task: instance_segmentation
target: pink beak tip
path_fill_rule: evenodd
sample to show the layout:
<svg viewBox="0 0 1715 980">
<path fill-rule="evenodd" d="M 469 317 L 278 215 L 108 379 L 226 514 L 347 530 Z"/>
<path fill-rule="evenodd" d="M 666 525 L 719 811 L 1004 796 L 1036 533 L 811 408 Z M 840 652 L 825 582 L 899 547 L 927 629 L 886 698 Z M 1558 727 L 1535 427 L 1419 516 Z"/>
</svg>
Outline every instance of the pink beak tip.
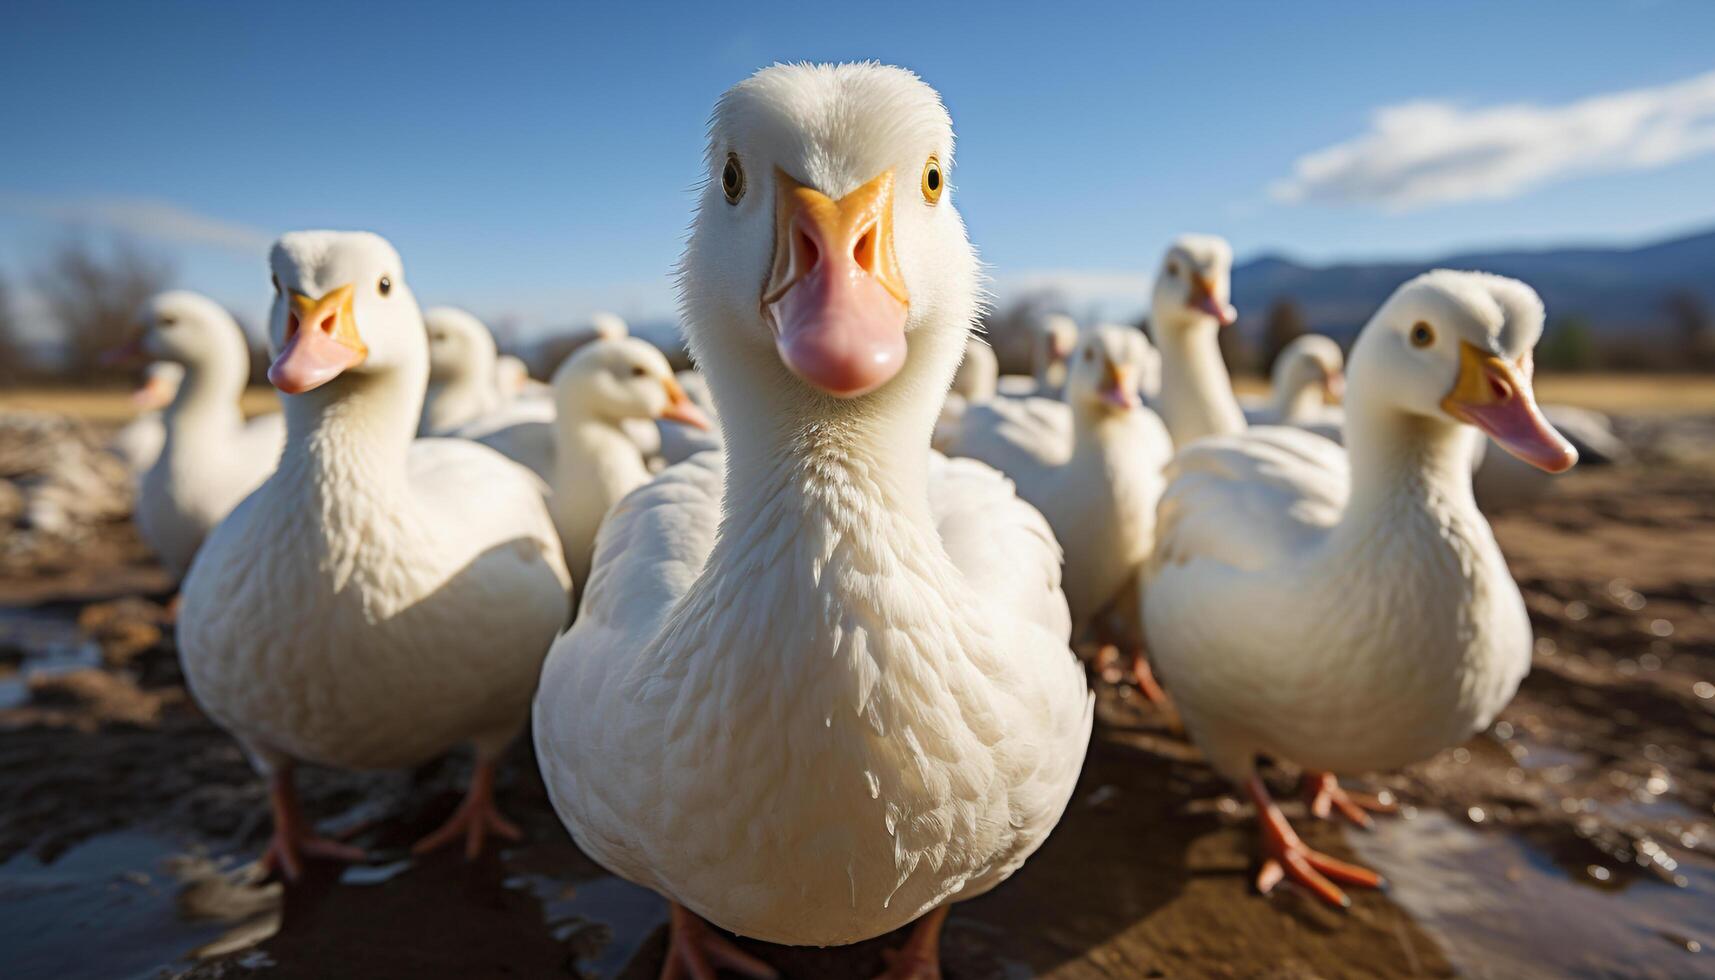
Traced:
<svg viewBox="0 0 1715 980">
<path fill-rule="evenodd" d="M 316 329 L 298 329 L 287 342 L 268 370 L 267 376 L 271 384 L 284 393 L 291 395 L 302 394 L 326 384 L 363 360 L 363 355 Z"/>
<path fill-rule="evenodd" d="M 866 273 L 829 274 L 821 268 L 804 278 L 768 306 L 775 325 L 776 349 L 783 363 L 802 379 L 836 398 L 856 398 L 879 388 L 901 371 L 907 357 L 906 325 L 907 305 L 888 292 L 878 279 Z"/>
<path fill-rule="evenodd" d="M 1106 404 L 1113 407 L 1126 410 L 1134 409 L 1140 406 L 1141 401 L 1137 394 L 1128 390 L 1111 386 L 1102 388 L 1100 395 L 1102 401 Z"/>
</svg>

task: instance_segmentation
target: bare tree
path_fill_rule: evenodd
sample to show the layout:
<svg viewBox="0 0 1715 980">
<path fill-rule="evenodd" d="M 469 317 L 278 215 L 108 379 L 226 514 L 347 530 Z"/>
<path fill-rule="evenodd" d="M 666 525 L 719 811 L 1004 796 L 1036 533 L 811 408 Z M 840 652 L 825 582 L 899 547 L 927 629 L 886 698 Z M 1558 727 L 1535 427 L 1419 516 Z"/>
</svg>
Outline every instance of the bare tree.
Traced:
<svg viewBox="0 0 1715 980">
<path fill-rule="evenodd" d="M 1220 351 L 1230 373 L 1234 375 L 1256 375 L 1257 369 L 1254 347 L 1245 340 L 1237 326 L 1227 326 L 1219 329 L 1216 336 Z"/>
<path fill-rule="evenodd" d="M 63 364 L 68 377 L 86 379 L 111 370 L 100 365 L 100 353 L 125 343 L 137 329 L 137 315 L 145 300 L 168 286 L 173 276 L 171 263 L 125 239 L 115 239 L 103 250 L 84 238 L 70 238 L 50 255 L 33 279 L 44 305 L 58 327 L 65 352 Z"/>
<path fill-rule="evenodd" d="M 30 358 L 26 343 L 21 335 L 21 325 L 11 304 L 10 286 L 4 276 L 0 276 L 0 381 L 15 382 L 26 373 Z"/>
<path fill-rule="evenodd" d="M 1297 303 L 1289 297 L 1281 297 L 1272 303 L 1266 313 L 1262 339 L 1262 353 L 1261 364 L 1265 373 L 1272 372 L 1274 364 L 1282 350 L 1294 340 L 1307 332 L 1307 323 Z"/>
<path fill-rule="evenodd" d="M 1596 368 L 1600 359 L 1593 328 L 1587 318 L 1572 314 L 1550 322 L 1535 351 L 1534 359 L 1537 367 L 1560 371 L 1587 371 Z"/>
<path fill-rule="evenodd" d="M 1715 367 L 1715 317 L 1697 294 L 1689 290 L 1679 290 L 1670 295 L 1666 301 L 1667 311 L 1679 337 L 1681 365 L 1701 368 Z"/>
</svg>

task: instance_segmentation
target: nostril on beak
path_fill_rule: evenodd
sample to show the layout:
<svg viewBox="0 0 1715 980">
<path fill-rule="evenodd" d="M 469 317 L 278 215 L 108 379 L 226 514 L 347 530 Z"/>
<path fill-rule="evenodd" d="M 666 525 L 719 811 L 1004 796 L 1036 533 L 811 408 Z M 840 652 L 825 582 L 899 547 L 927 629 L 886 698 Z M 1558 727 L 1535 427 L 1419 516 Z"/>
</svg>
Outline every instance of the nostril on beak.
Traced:
<svg viewBox="0 0 1715 980">
<path fill-rule="evenodd" d="M 1497 401 L 1503 402 L 1509 399 L 1512 394 L 1511 386 L 1505 381 L 1491 374 L 1487 378 L 1492 393 Z"/>
<path fill-rule="evenodd" d="M 324 333 L 331 336 L 335 330 L 337 315 L 331 312 L 324 316 L 318 325 L 320 330 Z"/>
<path fill-rule="evenodd" d="M 289 313 L 286 328 L 286 333 L 288 337 L 292 336 L 298 331 L 300 324 L 299 318 L 296 313 Z"/>
<path fill-rule="evenodd" d="M 859 267 L 872 274 L 876 271 L 877 260 L 875 227 L 871 225 L 859 237 L 854 245 L 853 256 Z"/>
</svg>

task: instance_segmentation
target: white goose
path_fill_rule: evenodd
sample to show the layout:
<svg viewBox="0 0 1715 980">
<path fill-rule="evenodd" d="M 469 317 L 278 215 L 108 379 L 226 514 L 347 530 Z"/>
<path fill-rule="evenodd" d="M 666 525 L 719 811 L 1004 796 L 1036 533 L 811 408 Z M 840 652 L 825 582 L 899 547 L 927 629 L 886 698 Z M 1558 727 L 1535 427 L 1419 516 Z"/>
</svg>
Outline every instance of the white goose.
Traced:
<svg viewBox="0 0 1715 980">
<path fill-rule="evenodd" d="M 122 427 L 113 438 L 111 448 L 124 462 L 133 475 L 140 479 L 158 458 L 165 439 L 164 409 L 175 399 L 184 375 L 184 366 L 170 361 L 154 361 L 145 368 L 143 382 L 132 396 L 132 402 L 139 410 L 138 416 Z"/>
<path fill-rule="evenodd" d="M 457 431 L 460 437 L 476 440 L 534 471 L 542 479 L 576 582 L 584 579 L 576 573 L 588 563 L 596 529 L 609 506 L 650 476 L 649 461 L 636 442 L 639 427 L 705 431 L 713 425 L 673 374 L 660 350 L 640 339 L 623 336 L 613 340 L 596 340 L 582 346 L 562 363 L 552 379 L 553 398 L 542 410 L 515 405 Z M 694 445 L 688 437 L 675 445 Z"/>
<path fill-rule="evenodd" d="M 502 354 L 497 356 L 494 368 L 494 384 L 502 405 L 521 399 L 550 398 L 549 386 L 530 377 L 528 364 L 521 357 L 511 354 Z"/>
<path fill-rule="evenodd" d="M 1030 373 L 1025 375 L 999 375 L 997 392 L 1008 397 L 1039 397 L 1058 401 L 1063 395 L 1067 360 L 1081 333 L 1077 322 L 1069 316 L 1059 313 L 1038 313 L 1028 323 L 1028 356 Z"/>
<path fill-rule="evenodd" d="M 973 461 L 949 461 L 929 451 L 929 434 L 977 308 L 978 264 L 946 189 L 953 131 L 936 93 L 905 70 L 862 64 L 772 66 L 727 92 L 711 121 L 708 178 L 681 268 L 688 336 L 720 407 L 726 449 L 671 468 L 618 504 L 603 528 L 579 620 L 549 655 L 535 713 L 537 754 L 556 809 L 583 850 L 616 873 L 661 892 L 674 903 L 668 971 L 709 969 L 710 960 L 766 976 L 767 969 L 717 940 L 698 918 L 767 941 L 814 945 L 850 944 L 924 917 L 892 973 L 930 975 L 947 903 L 981 894 L 1005 879 L 1039 846 L 1064 810 L 1088 742 L 1093 702 L 1067 643 L 1069 624 L 1051 531 L 998 473 Z"/>
<path fill-rule="evenodd" d="M 552 431 L 554 450 L 548 503 L 564 548 L 568 568 L 576 582 L 586 582 L 597 532 L 608 510 L 625 495 L 651 478 L 643 457 L 622 426 L 626 419 L 671 420 L 680 426 L 706 430 L 711 424 L 682 388 L 661 351 L 644 341 L 628 337 L 587 343 L 563 363 L 553 379 L 557 416 Z"/>
<path fill-rule="evenodd" d="M 1245 419 L 1249 425 L 1289 425 L 1310 431 L 1338 442 L 1342 439 L 1343 414 L 1337 406 L 1344 396 L 1343 357 L 1339 345 L 1330 338 L 1317 334 L 1304 334 L 1291 341 L 1277 355 L 1271 374 L 1271 390 L 1269 398 L 1244 410 Z"/>
<path fill-rule="evenodd" d="M 479 319 L 466 311 L 449 307 L 436 307 L 424 312 L 423 317 L 428 337 L 430 370 L 418 435 L 445 435 L 470 422 L 496 410 L 504 402 L 496 385 L 497 348 L 492 333 Z"/>
<path fill-rule="evenodd" d="M 270 785 L 275 827 L 263 864 L 296 878 L 303 856 L 360 857 L 356 849 L 316 837 L 297 800 L 292 773 L 296 760 L 362 770 L 414 766 L 467 741 L 476 747 L 476 770 L 466 799 L 446 825 L 417 844 L 420 852 L 463 837 L 467 854 L 479 852 L 486 835 L 518 836 L 494 807 L 494 762 L 525 722 L 542 657 L 568 616 L 568 583 L 557 536 L 536 484 L 526 471 L 484 447 L 458 440 L 413 439 L 429 369 L 424 327 L 396 253 L 384 239 L 368 233 L 298 232 L 280 238 L 270 256 L 276 287 L 270 334 L 279 354 L 268 375 L 285 397 L 289 435 L 278 470 L 214 531 L 184 585 L 178 632 L 181 659 L 191 691 L 208 714 L 237 738 Z"/>
<path fill-rule="evenodd" d="M 1265 892 L 1286 874 L 1332 903 L 1349 901 L 1335 883 L 1375 885 L 1375 874 L 1308 850 L 1275 807 L 1253 767 L 1258 754 L 1294 761 L 1307 769 L 1318 815 L 1335 806 L 1356 822 L 1369 819 L 1330 775 L 1393 768 L 1420 760 L 1486 726 L 1511 697 L 1530 664 L 1531 628 L 1520 593 L 1472 496 L 1468 443 L 1474 425 L 1508 451 L 1551 473 L 1571 467 L 1577 454 L 1542 417 L 1531 396 L 1531 352 L 1544 323 L 1541 301 L 1524 283 L 1487 274 L 1436 271 L 1402 285 L 1367 324 L 1352 351 L 1346 416 L 1349 457 L 1330 442 L 1293 428 L 1258 428 L 1243 436 L 1209 439 L 1180 452 L 1168 474 L 1145 610 L 1150 651 L 1195 740 L 1221 774 L 1244 785 L 1258 806 L 1267 860 L 1257 884 Z"/>
<path fill-rule="evenodd" d="M 1093 629 L 1102 641 L 1121 640 L 1133 657 L 1134 676 L 1151 699 L 1162 699 L 1141 655 L 1142 636 L 1136 608 L 1136 577 L 1153 546 L 1156 505 L 1164 484 L 1162 473 L 1174 451 L 1162 420 L 1140 403 L 1139 370 L 1151 362 L 1147 340 L 1132 326 L 1102 325 L 1084 331 L 1069 360 L 1065 403 L 1053 403 L 1065 412 L 1032 411 L 1032 400 L 998 399 L 969 409 L 950 452 L 988 462 L 1014 481 L 1020 496 L 1042 512 L 1065 552 L 1064 589 L 1073 619 L 1075 638 Z M 1071 417 L 1062 432 L 1060 414 Z"/>
<path fill-rule="evenodd" d="M 686 460 L 700 452 L 720 449 L 722 445 L 719 428 L 714 422 L 718 414 L 701 371 L 685 370 L 676 373 L 680 386 L 709 424 L 702 426 L 679 424 L 673 421 L 657 421 L 659 461 L 664 465 L 672 465 Z"/>
<path fill-rule="evenodd" d="M 1219 348 L 1218 330 L 1235 322 L 1236 312 L 1227 300 L 1230 293 L 1231 248 L 1225 240 L 1211 235 L 1182 235 L 1172 243 L 1163 258 L 1153 288 L 1150 331 L 1161 358 L 1161 390 L 1158 408 L 1177 448 L 1204 437 L 1242 432 L 1246 424 Z"/>
<path fill-rule="evenodd" d="M 182 578 L 207 534 L 275 468 L 286 432 L 281 414 L 269 413 L 247 423 L 239 405 L 249 374 L 249 352 L 242 330 L 227 311 L 207 297 L 188 291 L 170 291 L 154 297 L 146 306 L 142 349 L 153 358 L 182 365 L 185 374 L 176 394 L 163 413 L 164 440 L 158 455 L 141 480 L 135 515 L 139 533 L 175 579 Z"/>
<path fill-rule="evenodd" d="M 930 442 L 937 451 L 946 452 L 957 442 L 963 417 L 970 406 L 990 403 L 997 395 L 998 360 L 992 348 L 973 333 L 968 339 L 963 356 L 952 380 Z"/>
<path fill-rule="evenodd" d="M 1031 351 L 1032 373 L 1036 389 L 1031 393 L 1041 397 L 1058 399 L 1063 396 L 1069 373 L 1068 361 L 1077 343 L 1080 331 L 1077 322 L 1068 315 L 1055 313 L 1046 315 L 1035 324 L 1035 336 Z"/>
</svg>

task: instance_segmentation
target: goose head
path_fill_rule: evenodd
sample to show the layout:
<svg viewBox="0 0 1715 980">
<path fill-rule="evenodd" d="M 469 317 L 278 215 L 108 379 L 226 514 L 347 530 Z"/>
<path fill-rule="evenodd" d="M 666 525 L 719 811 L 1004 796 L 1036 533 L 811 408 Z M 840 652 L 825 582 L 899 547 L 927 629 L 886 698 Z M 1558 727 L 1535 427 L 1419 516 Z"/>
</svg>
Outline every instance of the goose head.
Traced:
<svg viewBox="0 0 1715 980">
<path fill-rule="evenodd" d="M 1451 424 L 1469 424 L 1482 431 L 1512 455 L 1547 472 L 1560 473 L 1576 463 L 1577 451 L 1544 417 L 1534 400 L 1532 351 L 1544 327 L 1544 307 L 1536 292 L 1520 281 L 1486 273 L 1437 270 L 1416 277 L 1397 289 L 1361 332 L 1351 354 L 1351 398 L 1354 410 L 1387 410 Z"/>
<path fill-rule="evenodd" d="M 1232 258 L 1231 248 L 1225 239 L 1211 235 L 1187 234 L 1179 237 L 1169 246 L 1158 269 L 1152 295 L 1151 325 L 1159 344 L 1171 332 L 1208 324 L 1227 327 L 1236 320 L 1236 311 L 1229 301 Z"/>
<path fill-rule="evenodd" d="M 1077 413 L 1097 415 L 1128 413 L 1140 407 L 1141 370 L 1147 356 L 1141 332 L 1133 328 L 1104 323 L 1084 331 L 1069 360 L 1065 398 Z"/>
<path fill-rule="evenodd" d="M 143 330 L 137 346 L 153 360 L 177 365 L 182 369 L 196 369 L 244 372 L 248 354 L 242 330 L 229 312 L 208 297 L 190 291 L 172 290 L 155 295 L 146 303 L 142 314 Z"/>
<path fill-rule="evenodd" d="M 630 336 L 629 326 L 626 320 L 614 313 L 606 311 L 598 311 L 589 315 L 586 326 L 587 330 L 600 340 L 616 340 Z"/>
<path fill-rule="evenodd" d="M 449 307 L 436 307 L 423 312 L 428 341 L 430 382 L 437 383 L 468 381 L 486 385 L 491 383 L 496 374 L 497 349 L 492 333 L 478 318 L 462 310 Z"/>
<path fill-rule="evenodd" d="M 525 361 L 516 355 L 497 355 L 494 366 L 494 384 L 502 396 L 509 399 L 523 393 L 528 387 L 531 380 L 528 367 Z"/>
<path fill-rule="evenodd" d="M 373 377 L 404 369 L 426 371 L 427 340 L 419 307 L 405 280 L 399 255 L 384 238 L 369 232 L 304 231 L 285 234 L 274 244 L 270 257 L 275 293 L 270 315 L 270 342 L 277 354 L 267 374 L 272 384 L 290 396 L 315 390 L 344 376 Z"/>
<path fill-rule="evenodd" d="M 1330 338 L 1319 334 L 1304 334 L 1294 339 L 1281 350 L 1271 373 L 1271 384 L 1277 397 L 1283 404 L 1291 402 L 1300 392 L 1315 386 L 1326 403 L 1340 403 L 1344 393 L 1344 360 L 1339 345 Z"/>
<path fill-rule="evenodd" d="M 1068 363 L 1078 342 L 1080 332 L 1076 320 L 1064 314 L 1053 313 L 1042 316 L 1031 325 L 1034 333 L 1031 355 L 1033 374 L 1039 385 L 1057 389 L 1065 383 Z"/>
<path fill-rule="evenodd" d="M 991 400 L 996 392 L 999 371 L 997 358 L 992 348 L 979 337 L 973 335 L 968 338 L 963 356 L 951 382 L 950 392 L 962 396 L 968 403 L 977 404 Z"/>
<path fill-rule="evenodd" d="M 725 419 L 751 404 L 773 416 L 744 419 L 745 424 L 804 427 L 831 418 L 890 418 L 890 405 L 923 402 L 921 429 L 924 442 L 977 311 L 978 263 L 952 199 L 953 134 L 949 116 L 935 91 L 906 70 L 870 64 L 778 65 L 762 70 L 725 93 L 712 116 L 705 183 L 680 272 L 688 345 L 707 374 Z"/>
<path fill-rule="evenodd" d="M 132 395 L 132 403 L 142 410 L 151 411 L 163 408 L 174 400 L 184 377 L 183 365 L 169 361 L 153 361 L 145 367 L 142 383 Z"/>
<path fill-rule="evenodd" d="M 671 420 L 703 430 L 712 427 L 708 417 L 696 406 L 677 379 L 664 355 L 655 347 L 639 339 L 624 337 L 618 339 L 593 341 L 581 348 L 558 367 L 552 381 L 557 408 L 561 417 L 591 416 L 613 424 L 628 418 Z"/>
</svg>

